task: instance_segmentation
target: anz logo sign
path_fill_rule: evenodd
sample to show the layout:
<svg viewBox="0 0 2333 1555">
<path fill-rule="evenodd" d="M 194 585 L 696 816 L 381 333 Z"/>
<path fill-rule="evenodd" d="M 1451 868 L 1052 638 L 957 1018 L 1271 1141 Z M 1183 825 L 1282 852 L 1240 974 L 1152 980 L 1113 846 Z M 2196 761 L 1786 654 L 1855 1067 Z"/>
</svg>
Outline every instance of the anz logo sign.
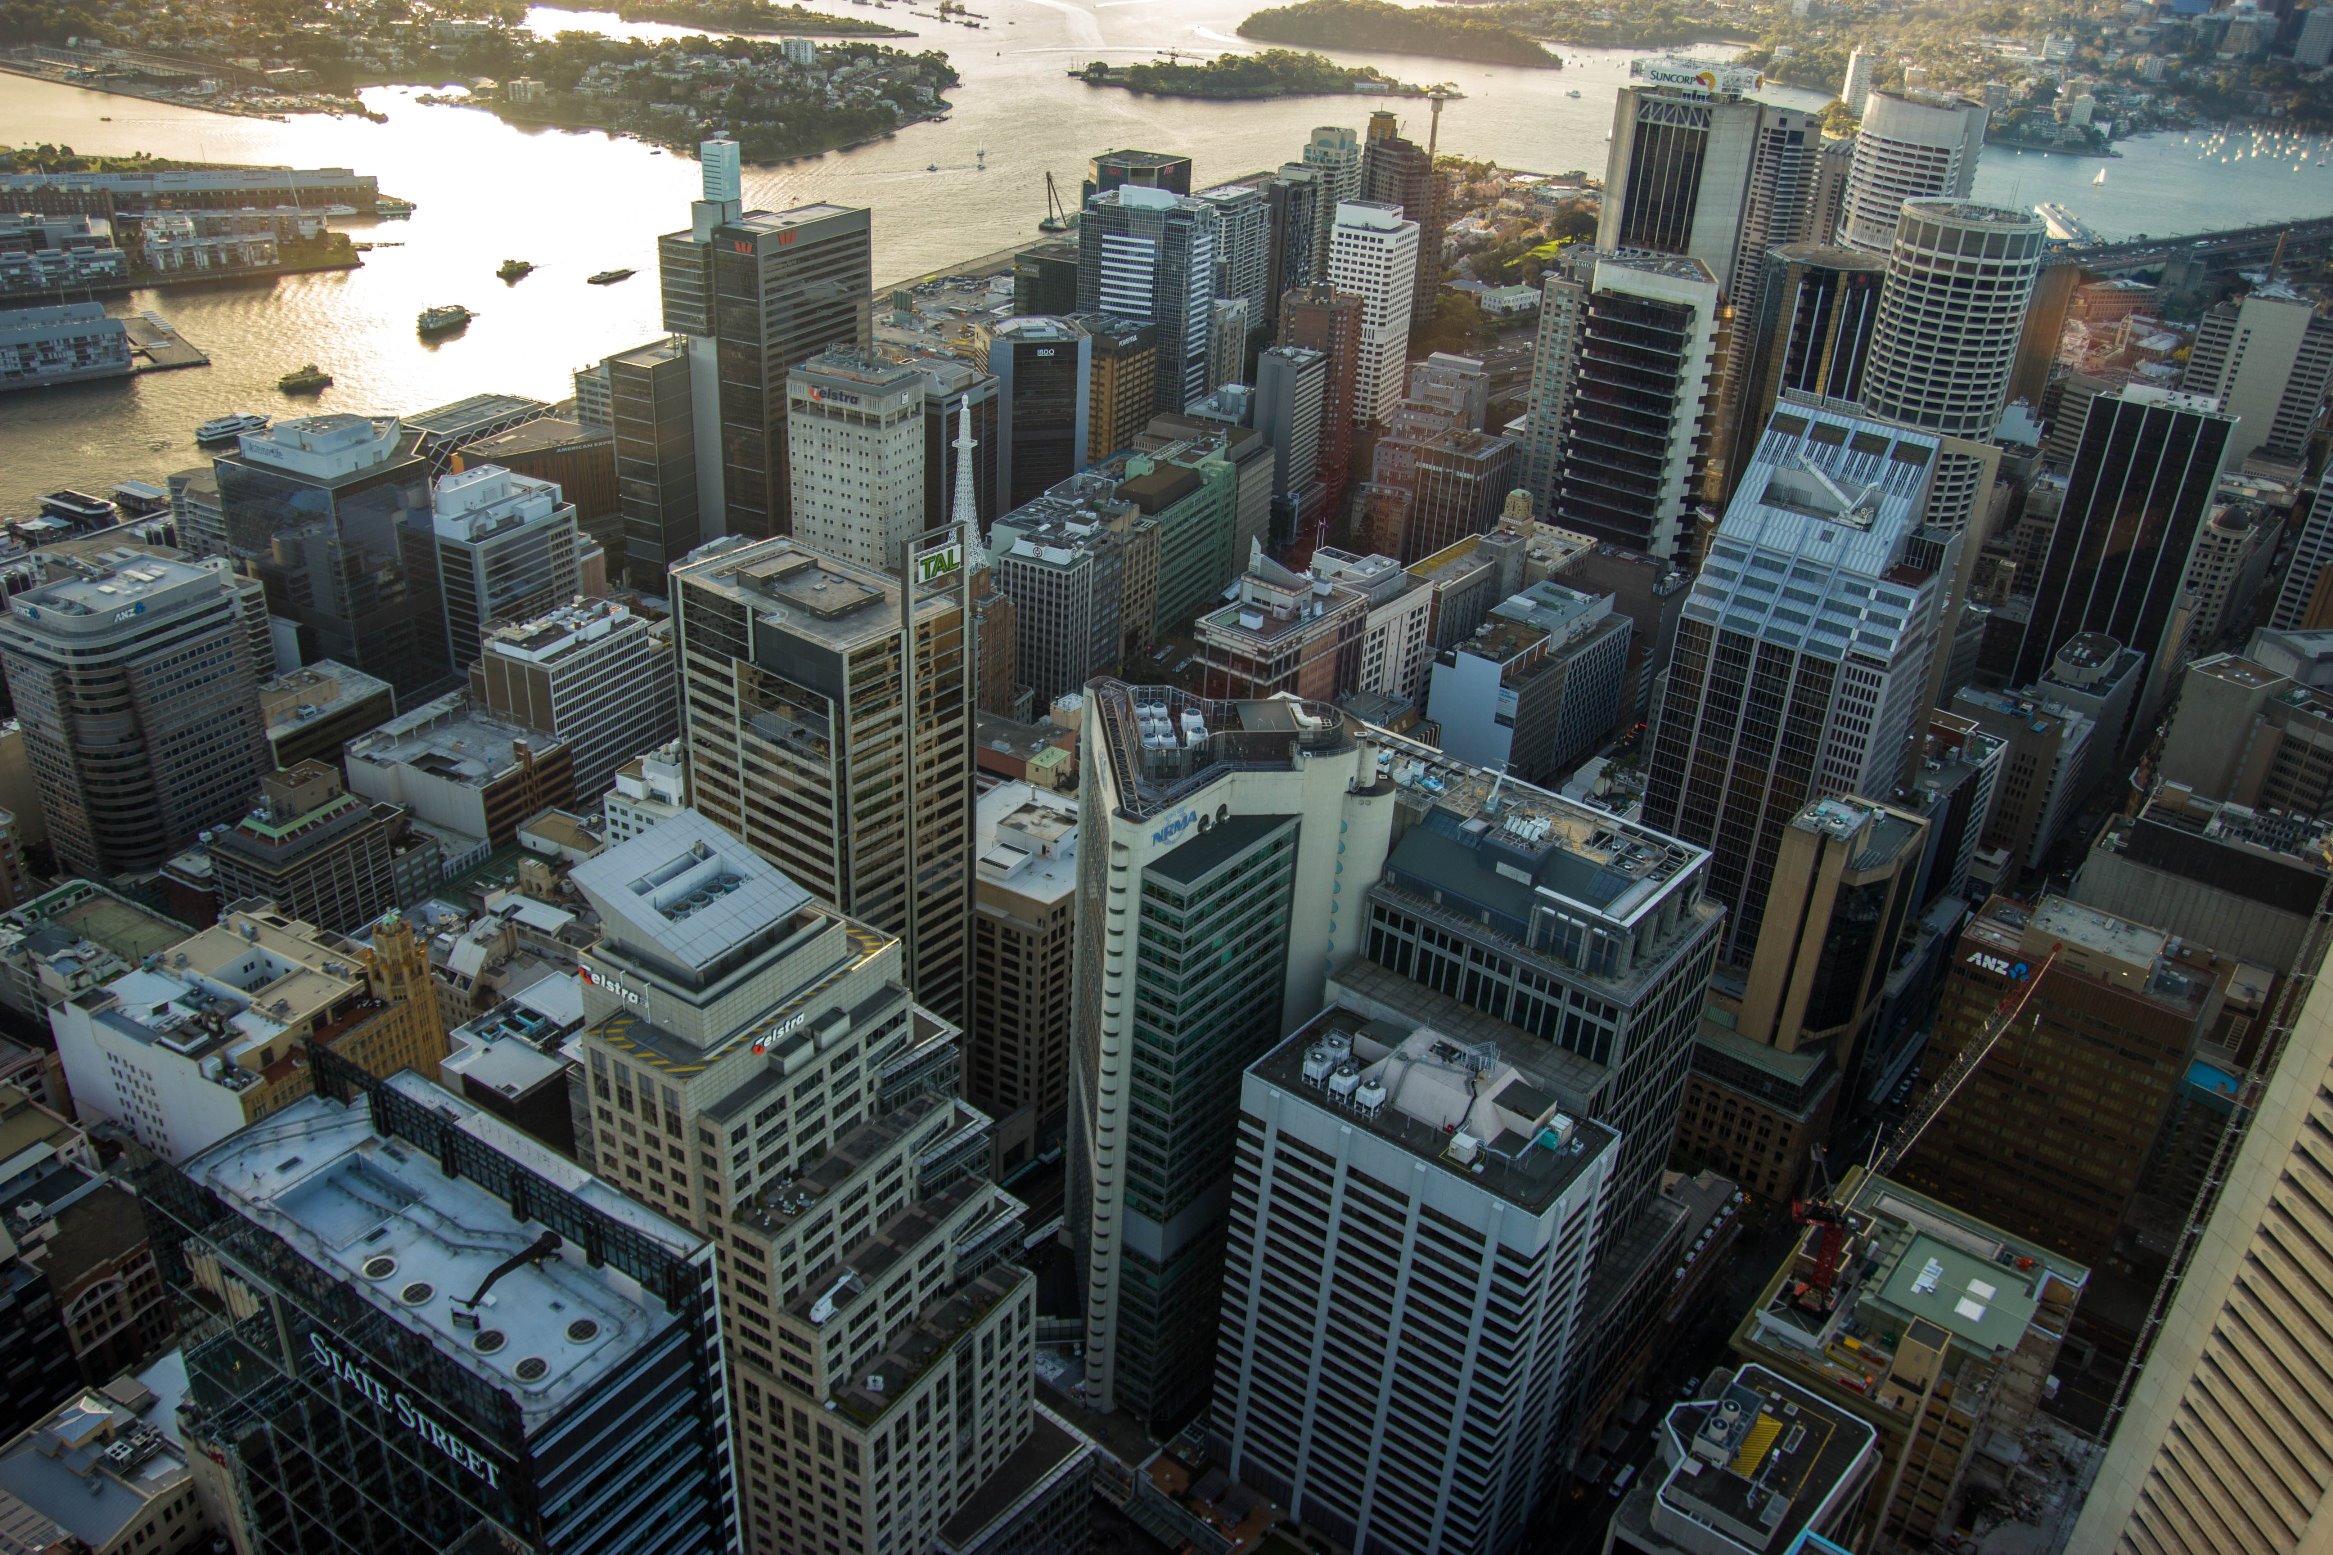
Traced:
<svg viewBox="0 0 2333 1555">
<path fill-rule="evenodd" d="M 1162 846 L 1178 840 L 1184 833 L 1197 824 L 1199 817 L 1197 811 L 1187 811 L 1169 820 L 1152 833 L 1153 844 Z"/>
<path fill-rule="evenodd" d="M 1966 964 L 2014 981 L 2023 981 L 2029 976 L 2030 968 L 2025 961 L 2012 962 L 2002 957 L 1979 951 L 1970 954 L 1966 959 Z"/>
</svg>

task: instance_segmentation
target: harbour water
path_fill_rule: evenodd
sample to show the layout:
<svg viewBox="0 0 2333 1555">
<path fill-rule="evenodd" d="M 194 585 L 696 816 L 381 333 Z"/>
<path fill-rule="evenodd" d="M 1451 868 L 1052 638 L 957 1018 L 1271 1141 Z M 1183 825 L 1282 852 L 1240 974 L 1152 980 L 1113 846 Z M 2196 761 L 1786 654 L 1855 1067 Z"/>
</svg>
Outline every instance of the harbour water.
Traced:
<svg viewBox="0 0 2333 1555">
<path fill-rule="evenodd" d="M 379 244 L 357 271 L 136 293 L 109 303 L 113 312 L 158 311 L 212 358 L 211 367 L 9 396 L 0 401 L 0 515 L 27 511 L 42 491 L 160 475 L 200 462 L 191 428 L 227 412 L 413 411 L 487 389 L 563 399 L 572 369 L 657 335 L 654 237 L 684 224 L 698 178 L 693 159 L 605 133 L 518 129 L 481 110 L 416 102 L 423 88 L 373 89 L 364 98 L 388 120 L 235 118 L 8 77 L 0 81 L 0 140 L 252 163 L 354 167 L 420 207 L 410 220 L 359 224 L 352 235 Z M 812 1 L 839 14 L 879 17 L 920 34 L 900 46 L 945 48 L 963 77 L 948 122 L 911 126 L 889 141 L 776 168 L 747 169 L 747 202 L 772 207 L 825 199 L 872 208 L 878 281 L 908 277 L 1036 237 L 1048 171 L 1072 194 L 1091 154 L 1118 145 L 1191 152 L 1199 180 L 1213 182 L 1293 159 L 1313 124 L 1361 124 L 1377 98 L 1223 103 L 1151 98 L 1083 84 L 1066 73 L 1092 59 L 1140 60 L 1169 47 L 1202 54 L 1247 47 L 1233 32 L 1251 0 L 987 0 L 981 30 L 832 0 Z M 2091 184 L 2098 161 L 1989 151 L 1977 194 L 2020 204 L 2059 199 L 2106 236 L 2201 229 L 2333 211 L 2333 171 L 2260 163 L 2204 168 L 2177 135 L 2126 145 L 2106 187 Z M 1566 50 L 1565 71 L 1531 71 L 1400 56 L 1349 54 L 1412 83 L 1451 82 L 1468 95 L 1446 105 L 1439 132 L 1443 151 L 1544 171 L 1601 170 L 1614 93 L 1628 78 L 1629 53 Z M 647 38 L 689 30 L 537 7 L 529 25 Z M 463 333 L 428 342 L 416 337 L 415 315 L 438 303 L 462 303 L 479 314 Z M 286 399 L 274 380 L 311 359 L 337 379 L 319 401 Z M 505 257 L 535 261 L 536 272 L 512 286 L 492 273 Z M 628 266 L 640 273 L 615 286 L 586 286 L 589 273 Z M 1415 137 L 1424 138 L 1423 105 L 1397 102 Z M 1780 99 L 1817 106 L 1822 93 L 1780 92 Z"/>
</svg>

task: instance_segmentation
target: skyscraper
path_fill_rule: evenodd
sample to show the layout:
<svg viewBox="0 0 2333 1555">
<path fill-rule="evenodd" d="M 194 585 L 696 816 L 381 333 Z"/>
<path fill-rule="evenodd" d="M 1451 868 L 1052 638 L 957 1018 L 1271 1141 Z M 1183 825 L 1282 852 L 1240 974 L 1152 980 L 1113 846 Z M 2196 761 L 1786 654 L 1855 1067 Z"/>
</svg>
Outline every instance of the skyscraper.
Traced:
<svg viewBox="0 0 2333 1555">
<path fill-rule="evenodd" d="M 1418 329 L 1432 320 L 1441 280 L 1441 250 L 1447 224 L 1447 197 L 1441 174 L 1434 168 L 1432 151 L 1399 135 L 1395 114 L 1382 110 L 1371 113 L 1362 149 L 1360 200 L 1394 207 L 1418 228 L 1419 238 L 1409 282 L 1411 289 L 1409 328 Z"/>
<path fill-rule="evenodd" d="M 1908 200 L 1965 200 L 1970 195 L 1989 113 L 1981 103 L 1949 94 L 1906 88 L 1876 88 L 1870 93 L 1854 138 L 1853 158 L 1837 240 L 1845 246 L 1883 253 L 1892 250 L 1900 208 Z"/>
<path fill-rule="evenodd" d="M 623 1190 L 660 1216 L 723 1233 L 720 1269 L 745 1549 L 755 1555 L 831 1549 L 858 1555 L 921 1555 L 965 1502 L 984 1492 L 1032 1428 L 1034 1278 L 1011 1261 L 1022 1240 L 1022 1206 L 987 1180 L 989 1119 L 957 1099 L 956 1032 L 908 995 L 902 942 L 814 900 L 811 892 L 702 815 L 686 810 L 578 866 L 570 878 L 601 919 L 601 939 L 582 957 L 592 1150 Z"/>
<path fill-rule="evenodd" d="M 909 981 L 919 1001 L 953 1021 L 962 1014 L 969 887 L 965 872 L 972 807 L 972 656 L 965 600 L 916 587 L 904 620 L 899 577 L 826 557 L 791 540 L 733 542 L 704 548 L 672 573 L 670 585 L 682 677 L 682 721 L 694 804 L 820 898 L 905 938 Z M 937 575 L 960 585 L 962 566 Z"/>
<path fill-rule="evenodd" d="M 551 1554 L 627 1548 L 652 1507 L 658 1548 L 679 1555 L 717 1555 L 737 1549 L 738 1518 L 712 1246 L 412 1071 L 379 1081 L 323 1049 L 310 1049 L 318 1093 L 219 1142 L 182 1168 L 150 1167 L 141 1186 L 187 1326 L 184 1428 L 215 1460 L 228 1512 L 262 1555 L 375 1555 L 382 1550 L 520 1548 Z"/>
<path fill-rule="evenodd" d="M 791 474 L 786 445 L 788 371 L 822 350 L 838 347 L 865 352 L 870 342 L 872 276 L 870 212 L 860 208 L 815 203 L 780 212 L 743 210 L 735 155 L 719 149 L 704 159 L 704 197 L 693 204 L 691 228 L 659 238 L 663 323 L 668 331 L 689 337 L 700 513 L 719 514 L 720 532 L 760 537 L 790 533 Z"/>
<path fill-rule="evenodd" d="M 1300 163 L 1286 163 L 1262 184 L 1269 214 L 1270 242 L 1265 290 L 1260 317 L 1267 331 L 1277 326 L 1280 298 L 1291 288 L 1309 284 L 1314 279 L 1316 250 L 1326 230 L 1320 210 L 1326 187 L 1322 169 Z"/>
<path fill-rule="evenodd" d="M 1998 425 L 2046 238 L 2046 229 L 2033 213 L 1948 199 L 1905 201 L 1900 225 L 1891 225 L 1892 245 L 1862 382 L 1862 403 L 1873 415 L 1935 433 L 1981 442 L 1992 440 Z M 1984 478 L 1975 458 L 1947 452 L 1940 460 L 1929 496 L 1928 523 L 1957 533 L 1975 516 Z M 1874 92 L 1875 106 L 1890 94 Z"/>
<path fill-rule="evenodd" d="M 1872 88 L 1877 61 L 1875 55 L 1859 46 L 1851 51 L 1839 97 L 1850 113 L 1859 118 L 1865 113 Z"/>
<path fill-rule="evenodd" d="M 1328 485 L 1321 465 L 1327 409 L 1327 353 L 1296 346 L 1273 346 L 1259 353 L 1256 396 L 1256 428 L 1273 450 L 1274 548 L 1316 528 L 1326 515 Z"/>
<path fill-rule="evenodd" d="M 704 492 L 699 488 L 691 362 L 686 337 L 675 336 L 616 354 L 604 360 L 614 440 L 618 506 L 623 536 L 621 552 L 611 555 L 610 566 L 637 587 L 659 587 L 667 568 L 696 547 L 702 537 Z"/>
<path fill-rule="evenodd" d="M 1566 1113 L 1562 1055 L 1495 1022 L 1465 1033 L 1335 1004 L 1252 1063 L 1242 1077 L 1211 1440 L 1232 1475 L 1353 1549 L 1513 1550 L 1557 1470 L 1567 1374 L 1581 1365 L 1591 1237 L 1619 1151 L 1614 1131 Z"/>
<path fill-rule="evenodd" d="M 1176 690 L 1097 680 L 1088 690 L 1081 794 L 1069 1225 L 1084 1272 L 1088 1399 L 1169 1425 L 1204 1398 L 1216 1328 L 1240 1071 L 1318 1009 L 1331 948 L 1359 902 L 1331 889 L 1345 863 L 1383 856 L 1393 814 L 1364 779 L 1375 767 L 1355 722 L 1333 706 L 1302 702 L 1204 703 Z"/>
<path fill-rule="evenodd" d="M 394 807 L 372 804 L 346 792 L 337 768 L 312 760 L 266 775 L 259 784 L 259 803 L 232 827 L 214 831 L 209 855 L 222 902 L 261 897 L 293 916 L 336 934 L 352 933 L 400 905 L 393 857 L 394 836 L 404 819 Z"/>
<path fill-rule="evenodd" d="M 1758 78 L 1741 67 L 1707 66 L 1688 79 L 1667 66 L 1654 65 L 1650 84 L 1624 86 L 1617 94 L 1596 246 L 1697 257 L 1707 266 L 1741 316 L 1753 316 L 1766 255 L 1774 247 L 1806 240 L 1820 132 L 1811 114 L 1743 97 Z"/>
<path fill-rule="evenodd" d="M 1727 906 L 1724 955 L 1745 962 L 1755 945 L 1786 828 L 1815 798 L 1895 792 L 1914 738 L 1925 731 L 1947 550 L 1915 529 L 1939 449 L 1937 438 L 1832 410 L 1787 402 L 1776 410 L 1739 483 L 1682 613 L 1663 702 L 1652 732 L 1644 813 L 1649 824 L 1712 850 L 1711 893 Z"/>
<path fill-rule="evenodd" d="M 2226 412 L 2240 419 L 2230 441 L 2228 464 L 2239 467 L 2255 450 L 2272 461 L 2299 464 L 2333 378 L 2333 319 L 2320 314 L 2310 300 L 2279 284 L 2255 290 L 2239 300 L 2223 302 L 2204 313 L 2180 385 L 2187 391 L 2220 399 Z"/>
<path fill-rule="evenodd" d="M 1149 423 L 1157 405 L 1157 327 L 1114 319 L 1107 315 L 1088 313 L 1075 318 L 1090 338 L 1091 383 L 1085 463 L 1094 463 L 1133 446 L 1134 437 Z"/>
<path fill-rule="evenodd" d="M 1216 228 L 1213 297 L 1245 301 L 1251 328 L 1261 328 L 1271 303 L 1270 280 L 1272 269 L 1272 211 L 1264 189 L 1255 184 L 1226 184 L 1197 191 L 1193 197 L 1211 212 Z"/>
<path fill-rule="evenodd" d="M 1886 263 L 1882 256 L 1826 243 L 1784 245 L 1766 254 L 1756 310 L 1746 313 L 1737 305 L 1733 327 L 1748 339 L 1750 373 L 1733 408 L 1733 446 L 1747 451 L 1762 432 L 1780 395 L 1790 391 L 1849 401 L 1860 399 L 1866 358 L 1877 319 Z"/>
<path fill-rule="evenodd" d="M 51 568 L 53 581 L 16 595 L 0 619 L 0 656 L 54 850 L 67 870 L 99 878 L 160 865 L 206 827 L 227 823 L 250 807 L 263 776 L 274 770 L 259 705 L 257 664 L 250 633 L 252 604 L 222 561 L 185 562 L 125 547 L 87 562 L 60 556 Z"/>
<path fill-rule="evenodd" d="M 1566 264 L 1547 273 L 1532 374 L 1524 477 L 1547 521 L 1668 561 L 1689 551 L 1706 447 L 1720 290 L 1707 265 L 1692 257 L 1574 251 Z"/>
<path fill-rule="evenodd" d="M 1364 314 L 1363 298 L 1327 285 L 1312 285 L 1283 297 L 1277 345 L 1318 351 L 1324 358 L 1318 468 L 1322 485 L 1322 514 L 1331 524 L 1343 519 L 1351 483 L 1355 425 L 1366 417 L 1358 410 L 1360 351 Z"/>
<path fill-rule="evenodd" d="M 1312 253 L 1312 269 L 1309 275 L 1287 277 L 1288 287 L 1327 281 L 1331 231 L 1337 206 L 1362 198 L 1362 149 L 1359 135 L 1350 128 L 1323 126 L 1314 128 L 1300 156 L 1303 165 L 1316 171 L 1321 183 Z"/>
<path fill-rule="evenodd" d="M 1413 281 L 1421 241 L 1419 223 L 1405 218 L 1400 207 L 1378 202 L 1350 202 L 1337 207 L 1330 237 L 1329 285 L 1361 299 L 1352 419 L 1356 426 L 1386 421 L 1399 401 L 1404 380 L 1413 303 Z M 1318 344 L 1308 340 L 1283 338 L 1282 344 Z"/>
<path fill-rule="evenodd" d="M 984 329 L 987 369 L 997 379 L 999 404 L 995 510 L 1000 513 L 1015 509 L 1069 478 L 1087 463 L 1092 393 L 1092 336 L 1073 320 L 1042 317 L 1016 317 Z"/>
<path fill-rule="evenodd" d="M 571 603 L 491 632 L 471 676 L 472 697 L 495 715 L 566 740 L 572 753 L 575 798 L 588 806 L 610 787 L 617 769 L 642 753 L 670 743 L 678 731 L 677 674 L 671 624 L 611 600 Z"/>
<path fill-rule="evenodd" d="M 497 466 L 485 465 L 437 479 L 432 488 L 431 525 L 435 541 L 439 612 L 447 662 L 465 677 L 480 655 L 485 632 L 504 621 L 528 618 L 573 600 L 582 589 L 579 551 L 583 544 L 574 507 L 553 483 L 516 475 Z"/>
<path fill-rule="evenodd" d="M 1079 310 L 1100 313 L 1134 324 L 1156 327 L 1156 408 L 1177 413 L 1206 393 L 1217 235 L 1209 207 L 1163 189 L 1128 184 L 1090 197 L 1080 222 Z"/>
<path fill-rule="evenodd" d="M 428 465 L 413 454 L 414 439 L 395 418 L 333 414 L 289 420 L 241 439 L 238 449 L 215 460 L 228 554 L 266 585 L 269 613 L 295 622 L 316 653 L 389 680 L 402 698 L 431 695 L 452 681 L 441 638 L 432 635 L 436 582 L 430 566 Z"/>
<path fill-rule="evenodd" d="M 2209 398 L 2133 384 L 2092 398 L 2057 523 L 2053 525 L 2009 684 L 2025 686 L 2043 675 L 2061 646 L 2083 632 L 2102 632 L 2148 656 L 2150 689 L 2141 695 L 2142 716 L 2161 703 L 2181 652 L 2180 596 L 2190 555 L 2213 506 L 2215 490 L 2238 423 Z"/>
<path fill-rule="evenodd" d="M 1192 159 L 1186 156 L 1122 148 L 1092 157 L 1082 195 L 1088 203 L 1095 195 L 1129 187 L 1160 190 L 1174 195 L 1189 196 L 1192 192 Z"/>
<path fill-rule="evenodd" d="M 924 528 L 927 376 L 917 367 L 851 351 L 822 351 L 792 368 L 785 383 L 787 437 L 802 456 L 791 462 L 795 536 L 817 552 L 884 571 L 898 567 L 901 544 Z"/>
</svg>

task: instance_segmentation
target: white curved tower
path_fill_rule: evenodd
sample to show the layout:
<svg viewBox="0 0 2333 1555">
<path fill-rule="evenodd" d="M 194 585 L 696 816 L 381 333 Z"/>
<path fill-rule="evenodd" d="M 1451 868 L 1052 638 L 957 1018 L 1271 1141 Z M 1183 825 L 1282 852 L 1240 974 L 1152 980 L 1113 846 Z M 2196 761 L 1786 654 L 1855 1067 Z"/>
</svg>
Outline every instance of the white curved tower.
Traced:
<svg viewBox="0 0 2333 1555">
<path fill-rule="evenodd" d="M 1901 206 L 1906 201 L 1969 196 L 1988 121 L 1988 110 L 1980 103 L 1952 94 L 1902 89 L 1872 89 L 1856 133 L 1838 240 L 1843 246 L 1882 253 L 1891 247 Z"/>
</svg>

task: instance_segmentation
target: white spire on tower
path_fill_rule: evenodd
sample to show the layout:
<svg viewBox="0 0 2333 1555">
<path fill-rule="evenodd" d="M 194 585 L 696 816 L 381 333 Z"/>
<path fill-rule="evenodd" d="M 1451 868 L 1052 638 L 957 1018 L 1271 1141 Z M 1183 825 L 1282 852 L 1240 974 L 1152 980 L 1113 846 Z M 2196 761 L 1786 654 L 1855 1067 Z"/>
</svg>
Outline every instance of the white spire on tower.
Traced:
<svg viewBox="0 0 2333 1555">
<path fill-rule="evenodd" d="M 974 566 L 987 565 L 987 558 L 981 540 L 977 514 L 972 453 L 977 444 L 972 432 L 970 399 L 968 395 L 960 407 L 958 434 L 952 445 L 956 452 L 956 472 L 951 521 L 962 526 L 972 553 L 968 560 Z"/>
</svg>

